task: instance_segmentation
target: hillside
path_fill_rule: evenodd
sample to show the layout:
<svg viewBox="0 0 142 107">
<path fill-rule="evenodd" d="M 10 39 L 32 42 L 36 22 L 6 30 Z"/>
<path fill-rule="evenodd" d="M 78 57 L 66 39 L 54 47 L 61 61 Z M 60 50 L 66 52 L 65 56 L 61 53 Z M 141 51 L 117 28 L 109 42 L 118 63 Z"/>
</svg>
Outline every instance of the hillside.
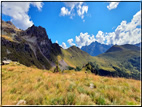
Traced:
<svg viewBox="0 0 142 107">
<path fill-rule="evenodd" d="M 17 61 L 27 66 L 35 66 L 42 69 L 49 69 L 53 66 L 56 59 L 55 55 L 60 54 L 61 50 L 60 50 L 59 46 L 55 46 L 51 41 L 48 37 L 44 28 L 40 27 L 35 27 L 34 25 L 26 30 L 25 31 L 17 29 L 12 23 L 2 21 L 2 61 L 6 59 L 9 59 L 13 61 Z M 56 52 L 56 51 L 58 47 L 60 51 Z M 46 41 L 44 44 L 44 40 Z M 51 58 L 53 59 L 50 59 Z"/>
<path fill-rule="evenodd" d="M 94 64 L 98 64 L 100 73 L 100 75 L 110 75 L 114 76 L 131 77 L 136 79 L 140 79 L 140 48 L 136 46 L 132 45 L 130 45 L 127 44 L 125 45 L 120 46 L 116 45 L 118 46 L 113 46 L 108 50 L 104 53 L 95 57 L 96 61 Z"/>
<path fill-rule="evenodd" d="M 111 45 L 107 45 L 99 43 L 97 41 L 93 42 L 91 44 L 87 46 L 84 46 L 80 49 L 88 53 L 92 56 L 96 56 L 105 52 L 111 47 Z"/>
<path fill-rule="evenodd" d="M 131 79 L 118 78 L 106 77 L 95 75 L 90 73 L 86 74 L 82 71 L 78 72 L 72 71 L 68 72 L 66 69 L 63 74 L 61 73 L 52 73 L 51 71 L 38 69 L 34 67 L 27 67 L 23 65 L 16 62 L 12 62 L 8 65 L 2 65 L 2 105 L 14 105 L 18 104 L 31 105 L 140 105 L 140 89 L 140 81 Z"/>
<path fill-rule="evenodd" d="M 82 67 L 82 66 L 90 61 L 93 61 L 94 59 L 95 58 L 91 56 L 87 53 L 81 50 L 77 47 L 75 46 L 71 46 L 70 48 L 63 50 L 65 49 L 62 49 L 63 57 L 63 59 L 67 62 L 69 66 L 76 67 L 77 66 Z"/>
<path fill-rule="evenodd" d="M 115 45 L 108 49 L 106 52 L 95 57 L 91 56 L 87 53 L 75 46 L 69 47 L 71 48 L 65 49 L 61 48 L 57 43 L 52 43 L 51 38 L 50 40 L 48 36 L 45 29 L 40 26 L 37 27 L 33 25 L 26 30 L 25 31 L 17 29 L 11 22 L 6 22 L 2 21 L 2 61 L 7 60 L 17 61 L 18 62 L 27 66 L 36 66 L 37 68 L 44 69 L 52 70 L 53 71 L 56 65 L 56 60 L 57 62 L 58 60 L 61 71 L 68 69 L 68 67 L 72 67 L 74 68 L 78 67 L 81 68 L 89 62 L 92 62 L 92 65 L 96 67 L 97 66 L 97 69 L 99 73 L 99 75 L 108 76 L 116 76 L 125 77 L 129 78 L 140 79 L 140 48 L 136 46 L 127 44 L 121 46 Z M 95 46 L 98 47 L 103 46 L 104 49 L 106 47 L 101 44 L 95 42 Z M 94 44 L 93 42 L 92 45 Z"/>
<path fill-rule="evenodd" d="M 35 26 L 34 25 L 23 31 L 24 30 L 20 30 L 13 25 L 10 21 L 6 22 L 2 21 L 2 61 L 8 59 L 13 61 L 17 61 L 27 66 L 35 66 L 41 69 L 53 69 L 56 65 L 56 61 L 58 60 L 61 70 L 66 69 L 67 69 L 68 66 L 76 67 L 77 66 L 82 66 L 89 61 L 91 61 L 92 57 L 90 55 L 76 47 L 70 47 L 69 49 L 65 50 L 60 47 L 57 43 L 52 43 L 51 39 L 49 39 L 47 34 L 45 28 L 44 28 L 40 26 L 37 27 Z"/>
</svg>

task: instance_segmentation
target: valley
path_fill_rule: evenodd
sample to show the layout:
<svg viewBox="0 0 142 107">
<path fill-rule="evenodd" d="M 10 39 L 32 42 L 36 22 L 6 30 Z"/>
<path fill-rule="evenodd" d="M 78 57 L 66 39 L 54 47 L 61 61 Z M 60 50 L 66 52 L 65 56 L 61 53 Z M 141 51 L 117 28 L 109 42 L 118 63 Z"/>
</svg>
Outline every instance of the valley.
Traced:
<svg viewBox="0 0 142 107">
<path fill-rule="evenodd" d="M 64 50 L 58 43 L 53 43 L 47 34 L 45 28 L 38 26 L 32 26 L 25 30 L 21 30 L 17 28 L 10 22 L 2 21 L 2 34 L 1 39 L 2 51 L 2 55 L 1 59 L 2 63 L 2 105 L 15 105 L 20 103 L 21 105 L 140 105 L 140 81 L 141 77 L 140 60 L 140 47 L 130 44 L 118 45 L 106 46 L 98 43 L 97 50 L 92 48 L 92 52 L 98 51 L 98 54 L 92 56 L 88 53 L 75 46 L 72 46 Z M 4 61 L 11 61 L 7 64 L 5 64 Z M 25 101 L 23 104 L 18 101 Z M 91 48 L 87 48 L 89 52 Z"/>
</svg>

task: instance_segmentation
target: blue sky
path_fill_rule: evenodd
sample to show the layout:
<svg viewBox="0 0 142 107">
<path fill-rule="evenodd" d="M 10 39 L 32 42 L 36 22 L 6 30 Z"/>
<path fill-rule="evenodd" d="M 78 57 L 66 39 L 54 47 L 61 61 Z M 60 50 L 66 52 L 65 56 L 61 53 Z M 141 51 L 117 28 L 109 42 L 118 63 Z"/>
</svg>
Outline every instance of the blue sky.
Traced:
<svg viewBox="0 0 142 107">
<path fill-rule="evenodd" d="M 13 7 L 12 4 L 10 4 L 2 3 L 2 20 L 6 21 L 11 20 L 17 28 L 25 29 L 29 27 L 33 24 L 37 26 L 41 26 L 45 28 L 47 32 L 49 39 L 50 37 L 53 43 L 58 41 L 58 44 L 62 46 L 64 48 L 70 47 L 71 45 L 75 45 L 81 48 L 83 46 L 88 45 L 93 42 L 97 41 L 104 44 L 116 44 L 120 45 L 123 44 L 128 43 L 132 44 L 139 43 L 141 39 L 140 30 L 141 25 L 140 24 L 140 15 L 141 11 L 140 2 L 84 2 L 80 3 L 76 2 L 45 2 L 29 3 L 23 2 L 24 6 L 23 7 L 19 4 L 14 5 L 14 1 L 13 3 Z M 20 11 L 16 13 L 15 12 L 17 11 L 15 7 L 16 6 L 23 11 L 22 12 Z M 8 9 L 9 7 L 11 10 L 10 12 Z M 19 16 L 21 18 L 16 18 Z"/>
</svg>

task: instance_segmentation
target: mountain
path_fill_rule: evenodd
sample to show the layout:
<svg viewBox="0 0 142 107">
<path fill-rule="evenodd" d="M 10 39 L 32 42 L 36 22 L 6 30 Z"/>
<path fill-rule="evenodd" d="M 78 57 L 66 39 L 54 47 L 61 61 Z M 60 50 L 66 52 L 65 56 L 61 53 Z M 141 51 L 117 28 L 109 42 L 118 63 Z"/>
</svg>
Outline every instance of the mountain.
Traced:
<svg viewBox="0 0 142 107">
<path fill-rule="evenodd" d="M 134 45 L 140 47 L 141 47 L 141 42 L 136 44 Z"/>
<path fill-rule="evenodd" d="M 62 49 L 63 57 L 63 58 L 67 63 L 69 65 L 73 67 L 80 66 L 78 67 L 82 67 L 82 66 L 90 61 L 93 61 L 94 59 L 95 58 L 91 56 L 87 53 L 83 51 L 79 48 L 75 46 L 71 46 L 70 48 L 63 50 L 65 49 Z"/>
<path fill-rule="evenodd" d="M 86 64 L 88 60 L 91 61 L 92 57 L 88 54 L 86 52 L 82 51 L 78 48 L 74 46 L 69 48 L 65 50 L 56 43 L 52 43 L 51 39 L 49 39 L 47 34 L 45 28 L 44 28 L 40 26 L 34 26 L 34 25 L 25 30 L 21 30 L 15 27 L 10 21 L 6 22 L 2 21 L 2 61 L 6 59 L 12 60 L 13 61 L 17 61 L 27 66 L 35 66 L 42 69 L 51 69 L 55 67 L 56 66 L 56 62 L 57 60 L 59 61 L 59 65 L 62 70 L 67 68 L 69 66 L 75 67 L 78 66 L 82 66 L 85 62 Z"/>
<path fill-rule="evenodd" d="M 45 29 L 39 26 L 39 27 L 34 26 L 34 25 L 26 30 L 25 31 L 17 29 L 11 22 L 6 22 L 2 21 L 2 60 L 5 59 L 9 59 L 13 61 L 18 61 L 23 64 L 27 66 L 33 66 L 33 65 L 39 68 L 49 69 L 53 66 L 55 66 L 56 56 L 59 54 L 61 54 L 61 50 L 59 45 L 57 44 L 53 44 L 46 33 Z"/>
<path fill-rule="evenodd" d="M 86 46 L 84 46 L 80 49 L 88 53 L 92 56 L 96 56 L 103 53 L 108 50 L 111 46 L 112 45 L 107 45 L 99 43 L 96 41 L 94 43 L 93 41 L 90 45 Z"/>
<path fill-rule="evenodd" d="M 111 76 L 130 77 L 136 79 L 140 79 L 140 48 L 134 45 L 131 45 L 127 44 L 119 46 L 120 45 L 115 45 L 111 47 L 110 46 L 106 46 L 102 44 L 96 42 L 91 44 L 90 46 L 93 46 L 97 48 L 94 48 L 100 50 L 97 52 L 106 52 L 94 57 L 89 55 L 88 53 L 75 46 L 72 46 L 67 49 L 64 49 L 61 47 L 56 43 L 52 43 L 47 34 L 45 28 L 44 28 L 40 26 L 34 26 L 34 25 L 25 30 L 21 30 L 17 28 L 10 22 L 6 22 L 2 21 L 2 33 L 1 37 L 2 53 L 1 61 L 10 60 L 15 61 L 27 66 L 34 66 L 41 69 L 48 69 L 52 71 L 53 71 L 56 65 L 57 60 L 58 61 L 60 69 L 63 70 L 68 69 L 69 66 L 74 68 L 78 67 L 81 68 L 85 66 L 89 61 L 95 69 L 93 70 L 97 70 L 99 75 L 106 76 Z M 106 48 L 110 47 L 107 51 Z"/>
<path fill-rule="evenodd" d="M 96 62 L 93 63 L 96 64 L 99 66 L 99 71 L 100 75 L 108 75 L 124 77 L 129 77 L 137 79 L 140 79 L 140 58 L 141 60 L 140 55 L 140 48 L 134 45 L 127 44 L 123 45 L 115 45 L 113 46 L 104 53 L 99 55 L 96 58 L 95 56 Z"/>
<path fill-rule="evenodd" d="M 118 51 L 120 51 L 118 52 L 127 50 L 136 51 L 140 51 L 140 48 L 134 45 L 126 44 L 124 45 L 120 45 L 122 46 L 116 45 L 112 46 L 112 47 L 105 52 L 105 53 Z"/>
</svg>

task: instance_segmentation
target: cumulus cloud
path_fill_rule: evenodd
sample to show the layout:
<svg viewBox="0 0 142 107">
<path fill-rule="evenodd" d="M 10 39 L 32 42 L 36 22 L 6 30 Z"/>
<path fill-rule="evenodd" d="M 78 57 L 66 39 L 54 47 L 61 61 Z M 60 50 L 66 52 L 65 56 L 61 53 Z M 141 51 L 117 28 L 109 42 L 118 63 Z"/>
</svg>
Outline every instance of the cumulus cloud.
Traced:
<svg viewBox="0 0 142 107">
<path fill-rule="evenodd" d="M 84 46 L 89 45 L 93 42 L 95 41 L 94 35 L 90 36 L 86 31 L 86 33 L 82 33 L 82 31 L 79 36 L 76 36 L 76 43 L 80 49 L 83 45 Z"/>
<path fill-rule="evenodd" d="M 91 43 L 96 41 L 102 44 L 107 44 L 107 45 L 111 44 L 115 45 L 115 44 L 119 45 L 128 44 L 133 44 L 140 43 L 141 41 L 141 10 L 137 12 L 133 17 L 131 21 L 131 22 L 128 23 L 128 22 L 124 20 L 119 24 L 121 25 L 118 25 L 114 32 L 108 32 L 104 33 L 103 31 L 98 31 L 97 35 L 95 37 L 94 35 L 90 36 L 86 31 L 86 33 L 82 33 L 82 31 L 79 36 L 76 36 L 76 42 L 77 46 L 81 48 L 83 46 L 90 45 Z"/>
<path fill-rule="evenodd" d="M 107 44 L 116 44 L 120 45 L 128 43 L 126 44 L 135 44 L 140 42 L 141 40 L 141 27 L 140 29 L 141 23 L 141 11 L 140 11 L 136 13 L 133 17 L 131 21 L 132 22 L 127 23 L 125 20 L 121 22 L 121 23 L 115 30 L 115 32 L 111 32 L 106 34 L 106 38 Z"/>
<path fill-rule="evenodd" d="M 106 7 L 110 10 L 117 8 L 117 7 L 119 3 L 120 2 L 110 2 L 108 6 Z"/>
<path fill-rule="evenodd" d="M 32 5 L 38 8 L 38 9 L 40 12 L 43 6 L 43 2 L 31 2 Z"/>
<path fill-rule="evenodd" d="M 72 44 L 73 40 L 74 39 L 68 39 L 67 43 L 68 41 L 69 45 L 73 46 L 71 45 L 75 45 L 73 42 Z"/>
<path fill-rule="evenodd" d="M 66 8 L 64 7 L 61 8 L 61 13 L 60 14 L 61 16 L 70 15 L 71 12 Z"/>
<path fill-rule="evenodd" d="M 97 35 L 96 36 L 96 41 L 102 44 L 104 44 L 105 38 L 104 33 L 102 31 L 98 31 Z"/>
<path fill-rule="evenodd" d="M 67 47 L 65 43 L 63 41 L 61 46 L 63 49 L 67 49 Z"/>
<path fill-rule="evenodd" d="M 73 8 L 79 3 L 77 2 L 64 2 L 64 3 L 66 6 L 71 8 L 71 10 L 75 9 Z"/>
<path fill-rule="evenodd" d="M 33 25 L 33 21 L 31 19 L 30 21 L 30 16 L 28 14 L 28 10 L 29 12 L 30 5 L 32 5 L 38 8 L 38 9 L 40 12 L 43 5 L 43 3 L 41 2 L 2 2 L 2 14 L 7 15 L 11 17 L 11 20 L 15 26 L 19 28 L 24 30 Z"/>
<path fill-rule="evenodd" d="M 66 7 L 62 7 L 61 10 L 60 15 L 63 16 L 70 16 L 70 18 L 74 18 L 72 17 L 75 16 L 76 13 L 77 13 L 77 15 L 81 17 L 82 20 L 83 18 L 83 22 L 85 22 L 84 18 L 84 14 L 88 12 L 88 7 L 86 4 L 85 6 L 83 2 L 66 2 L 64 3 Z M 76 12 L 75 14 L 75 9 L 76 11 Z"/>
<path fill-rule="evenodd" d="M 88 6 L 81 5 L 83 4 L 81 1 L 77 7 L 78 10 L 77 11 L 78 15 L 83 19 L 84 18 L 84 14 L 88 12 Z"/>
</svg>

